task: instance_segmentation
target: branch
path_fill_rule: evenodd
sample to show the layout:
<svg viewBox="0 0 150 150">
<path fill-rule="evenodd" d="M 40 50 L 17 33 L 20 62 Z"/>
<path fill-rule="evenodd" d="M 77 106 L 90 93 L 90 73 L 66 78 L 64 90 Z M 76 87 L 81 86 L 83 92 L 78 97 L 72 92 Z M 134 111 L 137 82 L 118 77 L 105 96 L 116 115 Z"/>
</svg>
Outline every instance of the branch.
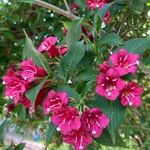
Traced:
<svg viewBox="0 0 150 150">
<path fill-rule="evenodd" d="M 46 2 L 39 0 L 35 0 L 34 4 L 36 4 L 43 7 L 51 10 L 57 13 L 58 14 L 60 14 L 68 18 L 69 19 L 74 20 L 76 20 L 81 19 L 79 17 L 69 12 L 55 6 Z"/>
<path fill-rule="evenodd" d="M 68 12 L 71 13 L 69 6 L 67 2 L 67 0 L 63 0 L 67 9 Z"/>
</svg>

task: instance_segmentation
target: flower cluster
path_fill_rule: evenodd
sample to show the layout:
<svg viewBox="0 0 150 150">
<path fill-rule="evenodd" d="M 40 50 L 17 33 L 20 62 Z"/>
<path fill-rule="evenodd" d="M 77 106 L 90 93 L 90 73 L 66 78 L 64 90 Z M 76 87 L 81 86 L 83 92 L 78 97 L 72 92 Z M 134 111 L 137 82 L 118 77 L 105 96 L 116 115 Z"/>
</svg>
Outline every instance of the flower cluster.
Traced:
<svg viewBox="0 0 150 150">
<path fill-rule="evenodd" d="M 18 68 L 15 72 L 15 68 L 9 68 L 7 72 L 5 76 L 4 74 L 3 80 L 3 84 L 4 84 L 6 88 L 5 89 L 5 95 L 7 99 L 13 99 L 15 105 L 19 103 L 20 103 L 24 106 L 28 108 L 32 107 L 31 106 L 31 102 L 25 95 L 26 92 L 31 88 L 32 88 L 33 82 L 37 80 L 37 79 L 42 77 L 47 76 L 47 72 L 41 67 L 34 64 L 33 60 L 30 58 L 21 63 L 19 69 Z M 38 99 L 41 99 L 41 93 L 39 92 L 37 99 L 39 101 Z M 43 93 L 43 89 L 41 89 L 42 94 Z"/>
<path fill-rule="evenodd" d="M 102 9 L 108 2 L 108 0 L 86 0 L 87 6 L 89 8 L 92 10 L 98 8 L 98 9 Z M 110 23 L 111 19 L 110 14 L 110 12 L 107 12 L 104 17 L 103 20 L 105 24 L 106 24 Z"/>
<path fill-rule="evenodd" d="M 137 107 L 141 105 L 141 96 L 143 92 L 143 88 L 142 88 L 134 82 L 131 81 L 129 82 L 124 81 L 121 77 L 130 73 L 134 75 L 137 71 L 137 65 L 139 62 L 139 56 L 138 54 L 130 53 L 126 50 L 124 49 L 120 49 L 119 51 L 111 55 L 109 59 L 109 62 L 105 61 L 101 66 L 100 64 L 100 69 L 101 73 L 98 75 L 97 80 L 96 93 L 107 98 L 109 100 L 115 101 L 118 97 L 121 99 L 121 104 L 124 106 L 131 105 L 129 106 Z M 111 65 L 108 63 L 111 62 Z"/>
<path fill-rule="evenodd" d="M 65 45 L 62 46 L 56 45 L 58 40 L 57 37 L 51 36 L 44 39 L 44 40 L 37 49 L 38 49 L 39 52 L 47 52 L 50 58 L 51 57 L 56 57 L 64 55 L 68 50 L 67 46 Z"/>
<path fill-rule="evenodd" d="M 57 127 L 57 131 L 60 131 L 63 136 L 63 140 L 67 143 L 73 145 L 75 150 L 81 150 L 85 149 L 88 145 L 92 143 L 94 137 L 95 138 L 96 138 L 100 136 L 103 130 L 103 129 L 107 127 L 109 123 L 109 118 L 104 114 L 103 114 L 101 110 L 97 108 L 85 109 L 85 111 L 81 113 L 74 107 L 68 106 L 69 100 L 68 94 L 65 92 L 50 90 L 42 105 L 45 114 L 51 114 L 51 122 Z"/>
</svg>

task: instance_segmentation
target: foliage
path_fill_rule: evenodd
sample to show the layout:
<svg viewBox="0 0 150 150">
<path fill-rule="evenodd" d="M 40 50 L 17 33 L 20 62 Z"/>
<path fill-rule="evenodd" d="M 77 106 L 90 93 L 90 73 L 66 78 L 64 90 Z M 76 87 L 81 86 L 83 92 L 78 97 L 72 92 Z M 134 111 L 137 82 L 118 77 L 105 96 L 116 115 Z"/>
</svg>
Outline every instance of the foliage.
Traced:
<svg viewBox="0 0 150 150">
<path fill-rule="evenodd" d="M 36 5 L 26 0 L 17 2 L 11 1 L 6 4 L 0 2 L 0 11 L 2 15 L 0 17 L 0 47 L 1 51 L 0 58 L 0 76 L 3 76 L 9 66 L 13 67 L 13 64 L 18 64 L 22 59 L 22 52 L 23 54 L 23 59 L 32 57 L 35 64 L 42 67 L 48 72 L 48 76 L 41 79 L 29 90 L 27 91 L 26 96 L 32 101 L 32 107 L 34 107 L 39 92 L 44 85 L 48 89 L 54 89 L 60 91 L 66 91 L 71 99 L 70 105 L 78 107 L 81 111 L 85 107 L 99 107 L 110 119 L 110 125 L 105 129 L 100 138 L 96 139 L 94 143 L 88 148 L 93 150 L 93 146 L 98 149 L 100 145 L 111 146 L 117 146 L 124 147 L 129 146 L 126 140 L 130 138 L 136 143 L 139 149 L 148 149 L 150 141 L 149 132 L 150 123 L 149 112 L 150 108 L 149 101 L 150 96 L 148 91 L 150 82 L 148 77 L 144 75 L 145 72 L 140 68 L 136 75 L 126 76 L 125 78 L 138 82 L 144 88 L 143 101 L 142 107 L 138 109 L 133 109 L 121 106 L 120 101 L 111 102 L 100 96 L 95 95 L 96 77 L 99 74 L 98 65 L 103 63 L 110 56 L 110 51 L 114 52 L 121 48 L 124 48 L 131 52 L 140 54 L 141 60 L 147 67 L 149 67 L 150 45 L 150 33 L 149 29 L 150 25 L 148 13 L 149 9 L 149 3 L 141 0 L 136 1 L 116 0 L 108 4 L 101 10 L 89 10 L 86 5 L 82 0 L 74 0 L 81 7 L 74 12 L 74 13 L 80 17 L 81 19 L 77 21 L 66 20 L 66 18 Z M 27 108 L 19 105 L 11 112 L 6 111 L 6 105 L 14 102 L 5 99 L 3 92 L 4 87 L 0 84 L 0 104 L 1 118 L 7 117 L 11 119 L 3 122 L 0 127 L 1 133 L 3 133 L 6 125 L 7 127 L 6 121 L 16 123 L 19 128 L 34 128 L 44 123 L 44 127 L 47 126 L 47 130 L 44 130 L 46 148 L 49 143 L 62 144 L 58 142 L 59 135 L 56 131 L 54 126 L 48 122 L 49 117 L 44 115 L 41 106 L 31 115 Z M 53 35 L 58 37 L 59 41 L 58 45 L 67 44 L 69 51 L 63 56 L 56 58 L 49 58 L 48 55 L 39 53 L 36 48 L 43 40 L 43 36 L 51 36 Z M 103 19 L 104 16 L 107 11 L 110 11 L 111 17 L 111 22 L 104 26 Z M 46 0 L 56 6 L 66 9 L 63 1 L 58 1 Z M 22 144 L 14 147 L 14 149 L 23 149 L 24 145 Z M 67 35 L 65 36 L 62 29 L 66 27 L 68 31 Z M 3 134 L 0 135 L 0 141 L 3 141 Z M 73 1 L 72 0 L 68 0 L 69 5 L 71 5 Z M 82 29 L 86 27 L 86 32 Z M 89 34 L 93 35 L 91 39 Z M 50 80 L 50 84 L 46 83 Z"/>
</svg>

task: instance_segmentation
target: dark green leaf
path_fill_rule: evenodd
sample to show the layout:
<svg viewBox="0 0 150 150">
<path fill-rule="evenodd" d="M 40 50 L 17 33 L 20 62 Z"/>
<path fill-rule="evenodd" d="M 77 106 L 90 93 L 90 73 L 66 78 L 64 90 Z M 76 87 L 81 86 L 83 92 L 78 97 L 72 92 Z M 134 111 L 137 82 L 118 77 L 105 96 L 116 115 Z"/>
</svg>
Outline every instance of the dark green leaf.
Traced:
<svg viewBox="0 0 150 150">
<path fill-rule="evenodd" d="M 142 13 L 144 9 L 144 4 L 142 0 L 132 0 L 131 10 L 136 12 L 137 13 Z"/>
<path fill-rule="evenodd" d="M 21 143 L 13 148 L 15 149 L 13 150 L 23 150 L 25 146 L 25 143 Z"/>
<path fill-rule="evenodd" d="M 23 120 L 26 119 L 26 109 L 21 105 L 19 105 L 15 107 L 14 112 L 16 112 L 19 118 L 19 119 Z"/>
<path fill-rule="evenodd" d="M 124 118 L 125 114 L 125 107 L 124 107 L 121 105 L 119 100 L 113 101 L 107 100 L 106 98 L 96 95 L 96 100 L 95 104 L 98 108 L 99 106 L 101 110 L 109 117 L 110 121 L 110 123 L 108 127 L 107 128 L 107 129 L 109 132 L 112 138 L 113 142 L 114 144 L 116 139 L 115 134 L 117 130 L 121 124 Z"/>
<path fill-rule="evenodd" d="M 122 47 L 126 49 L 131 52 L 142 54 L 143 53 L 148 49 L 150 49 L 150 38 L 134 38 L 136 39 L 132 39 L 128 41 L 126 41 Z"/>
<path fill-rule="evenodd" d="M 74 70 L 83 57 L 85 53 L 85 47 L 83 43 L 84 42 L 75 42 L 77 43 L 72 43 L 74 44 L 70 45 L 68 53 L 64 56 L 63 57 L 60 64 L 59 74 L 58 74 L 60 78 L 62 78 L 64 80 L 68 80 L 68 78 L 70 75 Z"/>
<path fill-rule="evenodd" d="M 35 64 L 42 67 L 47 71 L 49 70 L 49 66 L 47 62 L 47 61 L 43 55 L 36 50 L 31 40 L 25 32 L 26 38 L 26 42 L 23 52 L 23 59 L 30 58 L 32 58 Z"/>
<path fill-rule="evenodd" d="M 66 39 L 67 45 L 69 46 L 75 42 L 79 41 L 79 40 L 81 36 L 82 32 L 80 24 L 81 24 L 81 20 L 74 22 L 73 23 L 70 29 L 67 34 Z"/>
<path fill-rule="evenodd" d="M 102 37 L 98 40 L 98 44 L 103 44 L 114 45 L 118 45 L 122 44 L 122 40 L 118 34 L 116 33 L 112 33 L 108 34 Z"/>
<path fill-rule="evenodd" d="M 102 9 L 98 9 L 97 12 L 97 16 L 98 14 L 103 21 L 103 19 L 104 17 L 107 12 L 108 11 L 109 11 L 115 2 L 110 2 L 112 3 L 105 4 L 105 5 Z"/>
<path fill-rule="evenodd" d="M 45 148 L 46 150 L 51 141 L 54 134 L 55 134 L 56 130 L 55 126 L 53 124 L 49 123 L 47 131 L 46 140 L 46 148 Z"/>
<path fill-rule="evenodd" d="M 80 100 L 81 98 L 80 94 L 77 93 L 75 89 L 72 88 L 67 85 L 60 85 L 56 87 L 56 89 L 62 91 L 66 91 L 69 95 L 69 97 L 71 97 L 75 99 Z"/>
<path fill-rule="evenodd" d="M 100 137 L 95 140 L 100 144 L 107 146 L 111 146 L 116 147 L 114 146 L 121 147 L 125 147 L 126 146 L 123 140 L 117 132 L 116 136 L 116 140 L 114 144 L 111 137 L 111 136 L 107 130 L 105 129 Z"/>
<path fill-rule="evenodd" d="M 17 2 L 20 2 L 31 3 L 31 4 L 35 2 L 35 0 L 17 0 Z"/>
<path fill-rule="evenodd" d="M 39 93 L 39 92 L 46 81 L 48 79 L 46 78 L 42 80 L 41 83 L 34 87 L 26 93 L 26 97 L 27 96 L 30 101 L 31 99 L 32 106 L 34 106 L 36 99 Z"/>
</svg>

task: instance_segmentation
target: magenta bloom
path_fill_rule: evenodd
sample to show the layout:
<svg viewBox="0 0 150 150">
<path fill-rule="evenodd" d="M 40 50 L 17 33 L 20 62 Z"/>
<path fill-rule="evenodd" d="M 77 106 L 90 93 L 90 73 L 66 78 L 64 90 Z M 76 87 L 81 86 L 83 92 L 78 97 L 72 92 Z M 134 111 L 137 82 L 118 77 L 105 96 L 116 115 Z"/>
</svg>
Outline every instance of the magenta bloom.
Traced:
<svg viewBox="0 0 150 150">
<path fill-rule="evenodd" d="M 121 90 L 125 87 L 125 81 L 120 78 L 118 72 L 114 69 L 110 68 L 112 69 L 110 69 L 105 73 L 107 74 L 102 74 L 98 75 L 97 79 L 97 83 L 96 90 L 97 94 L 102 95 L 100 96 L 105 96 L 107 99 L 112 100 L 116 100 L 116 99 L 119 95 Z"/>
<path fill-rule="evenodd" d="M 53 46 L 55 45 L 58 39 L 56 38 L 58 37 L 51 36 L 46 38 L 45 38 L 43 42 L 42 42 L 38 48 L 39 53 L 40 52 L 49 51 L 52 47 Z"/>
<path fill-rule="evenodd" d="M 131 105 L 129 106 L 137 107 L 141 105 L 141 96 L 143 92 L 143 88 L 142 88 L 139 86 L 134 82 L 131 82 L 127 83 L 123 90 L 121 92 L 120 96 L 121 100 L 121 104 L 124 106 Z"/>
<path fill-rule="evenodd" d="M 52 115 L 51 120 L 53 124 L 57 126 L 57 130 L 60 131 L 61 131 L 61 133 L 65 135 L 72 131 L 73 130 L 78 130 L 81 126 L 80 118 L 79 117 L 79 113 L 76 108 L 70 107 L 69 106 L 64 108 L 59 109 L 56 113 Z"/>
<path fill-rule="evenodd" d="M 109 123 L 109 119 L 106 115 L 102 113 L 100 109 L 96 108 L 91 108 L 93 109 L 88 109 L 84 112 L 83 113 L 81 117 L 81 121 L 83 125 L 83 126 L 86 130 L 86 131 L 90 133 L 90 135 L 96 138 L 100 136 L 103 130 L 103 129 L 107 127 Z"/>
<path fill-rule="evenodd" d="M 29 82 L 31 82 L 35 80 L 35 79 L 39 77 L 43 77 L 47 75 L 47 73 L 42 67 L 35 65 L 31 57 L 30 59 L 26 60 L 21 63 L 21 67 L 22 71 L 19 72 L 19 73 L 23 79 Z"/>
<path fill-rule="evenodd" d="M 104 17 L 103 20 L 105 24 L 109 24 L 111 21 L 111 17 L 110 12 L 107 12 Z"/>
<path fill-rule="evenodd" d="M 103 64 L 100 65 L 99 68 L 101 72 L 106 73 L 111 67 L 106 60 L 105 62 L 104 60 Z"/>
<path fill-rule="evenodd" d="M 57 46 L 57 47 L 59 54 L 59 55 L 63 56 L 68 50 L 67 46 L 63 45 L 64 46 Z"/>
<path fill-rule="evenodd" d="M 120 74 L 121 76 L 124 75 L 128 74 L 129 73 L 133 73 L 133 74 L 137 72 L 137 65 L 139 62 L 139 56 L 138 54 L 130 53 L 126 50 L 124 49 L 120 49 L 119 52 L 115 53 L 110 56 L 110 60 L 116 69 Z"/>
<path fill-rule="evenodd" d="M 68 96 L 66 92 L 59 92 L 52 90 L 48 93 L 48 94 L 44 101 L 43 102 L 42 106 L 45 114 L 49 114 L 51 112 L 56 112 L 63 107 L 67 106 L 69 100 Z"/>
<path fill-rule="evenodd" d="M 21 77 L 17 76 L 13 70 L 12 69 L 8 69 L 7 73 L 3 78 L 3 85 L 4 83 L 6 87 L 5 90 L 5 95 L 7 98 L 14 99 L 14 102 L 15 104 L 18 103 L 19 100 L 25 92 L 27 88 L 27 82 L 22 79 Z"/>
<path fill-rule="evenodd" d="M 85 129 L 81 126 L 82 127 L 77 130 L 74 130 L 68 134 L 67 135 L 63 135 L 63 138 L 64 142 L 68 143 L 69 144 L 73 145 L 75 150 L 85 150 L 87 146 L 93 142 L 93 139 L 92 138 Z"/>
<path fill-rule="evenodd" d="M 107 0 L 86 0 L 86 1 L 88 8 L 92 9 L 101 8 L 107 3 Z"/>
<path fill-rule="evenodd" d="M 20 100 L 20 102 L 24 107 L 29 108 L 31 107 L 31 102 L 24 94 Z"/>
</svg>

